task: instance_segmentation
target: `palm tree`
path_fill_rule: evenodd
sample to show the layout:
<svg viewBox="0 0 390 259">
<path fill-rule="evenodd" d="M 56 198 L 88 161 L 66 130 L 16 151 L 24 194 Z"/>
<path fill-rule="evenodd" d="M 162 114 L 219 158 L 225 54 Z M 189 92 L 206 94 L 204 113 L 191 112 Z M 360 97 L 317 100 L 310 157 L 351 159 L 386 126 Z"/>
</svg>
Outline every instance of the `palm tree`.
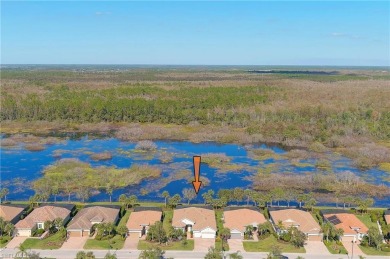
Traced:
<svg viewBox="0 0 390 259">
<path fill-rule="evenodd" d="M 237 251 L 237 252 L 230 254 L 229 255 L 229 259 L 243 259 L 243 257 L 240 253 L 240 251 Z"/>
<path fill-rule="evenodd" d="M 5 226 L 4 230 L 10 237 L 13 236 L 13 233 L 15 229 L 15 227 L 12 223 L 8 222 Z"/>
<path fill-rule="evenodd" d="M 329 222 L 327 222 L 323 224 L 322 227 L 322 231 L 325 235 L 326 237 L 326 241 L 329 242 L 329 236 L 331 232 L 332 234 L 333 229 L 333 225 Z"/>
<path fill-rule="evenodd" d="M 15 255 L 17 256 L 15 257 L 26 257 L 28 256 L 27 249 L 23 244 L 19 244 L 21 245 L 18 248 L 17 246 L 18 251 Z"/>
<path fill-rule="evenodd" d="M 250 239 L 252 237 L 254 228 L 252 225 L 248 225 L 247 227 L 246 225 L 246 229 L 245 232 L 248 236 Z"/>
<path fill-rule="evenodd" d="M 340 228 L 336 229 L 335 228 L 334 232 L 337 239 L 340 240 L 341 236 L 343 236 L 344 232 L 344 230 Z"/>
<path fill-rule="evenodd" d="M 169 192 L 168 191 L 164 191 L 162 194 L 162 196 L 165 200 L 165 207 L 167 207 L 167 200 L 170 196 Z"/>
</svg>

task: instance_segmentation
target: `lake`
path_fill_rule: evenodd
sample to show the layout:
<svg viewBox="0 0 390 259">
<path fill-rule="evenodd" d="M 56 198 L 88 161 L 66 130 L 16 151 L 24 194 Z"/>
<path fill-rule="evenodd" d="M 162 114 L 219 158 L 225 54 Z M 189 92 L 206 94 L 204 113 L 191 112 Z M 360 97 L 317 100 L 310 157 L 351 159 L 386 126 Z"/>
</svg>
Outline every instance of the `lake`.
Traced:
<svg viewBox="0 0 390 259">
<path fill-rule="evenodd" d="M 259 169 L 263 170 L 283 172 L 291 172 L 299 174 L 319 170 L 316 166 L 318 159 L 314 155 L 312 158 L 302 159 L 297 163 L 292 163 L 285 155 L 288 151 L 278 146 L 262 144 L 254 146 L 243 146 L 235 144 L 221 144 L 213 142 L 196 143 L 175 141 L 156 141 L 157 151 L 142 153 L 134 151 L 136 143 L 121 141 L 115 138 L 99 138 L 84 136 L 80 138 L 68 138 L 58 143 L 46 145 L 44 150 L 38 151 L 30 151 L 25 149 L 24 144 L 19 144 L 15 147 L 9 148 L 1 147 L 1 180 L 12 192 L 6 197 L 10 200 L 26 200 L 34 193 L 26 183 L 40 177 L 44 168 L 60 159 L 67 158 L 75 158 L 89 163 L 93 166 L 114 166 L 118 168 L 127 168 L 134 164 L 146 164 L 158 166 L 162 171 L 162 177 L 158 179 L 144 180 L 141 184 L 114 191 L 113 200 L 117 200 L 118 196 L 123 193 L 130 194 L 136 194 L 140 200 L 152 200 L 163 201 L 161 194 L 165 189 L 172 195 L 176 193 L 181 194 L 182 188 L 192 188 L 191 181 L 193 177 L 192 156 L 208 153 L 221 153 L 230 158 L 230 163 L 242 166 L 239 171 L 229 171 L 229 169 L 213 168 L 206 164 L 202 163 L 201 168 L 201 174 L 211 183 L 206 186 L 202 186 L 198 196 L 194 201 L 203 202 L 201 194 L 210 189 L 217 191 L 222 188 L 232 188 L 237 187 L 250 188 L 251 184 L 250 177 L 257 173 Z M 355 167 L 352 160 L 335 153 L 327 153 L 326 156 L 334 173 L 345 171 L 350 171 L 372 183 L 384 183 L 389 186 L 389 173 L 375 168 L 363 171 Z M 257 159 L 250 155 L 250 150 L 254 148 L 261 148 L 272 151 L 275 155 L 261 159 Z M 98 161 L 91 159 L 90 154 L 100 152 L 112 152 L 112 159 Z M 103 192 L 95 193 L 89 201 L 106 201 L 110 198 Z M 390 206 L 390 197 L 380 200 L 376 200 L 375 206 Z M 67 197 L 59 197 L 58 200 L 67 199 Z M 15 182 L 19 177 L 19 181 Z"/>
</svg>

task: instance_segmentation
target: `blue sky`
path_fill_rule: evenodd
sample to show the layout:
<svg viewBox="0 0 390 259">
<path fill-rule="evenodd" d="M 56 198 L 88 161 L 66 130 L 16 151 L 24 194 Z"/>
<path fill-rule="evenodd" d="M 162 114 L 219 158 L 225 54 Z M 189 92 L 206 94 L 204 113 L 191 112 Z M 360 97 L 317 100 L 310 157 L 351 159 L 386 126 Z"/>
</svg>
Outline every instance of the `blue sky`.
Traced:
<svg viewBox="0 0 390 259">
<path fill-rule="evenodd" d="M 332 2 L 328 1 L 312 2 L 307 1 L 299 2 L 288 1 L 282 2 L 205 2 L 127 2 L 121 1 L 113 2 L 91 1 L 78 2 L 68 1 L 61 2 L 49 1 L 40 2 L 32 1 L 1 1 L 1 63 L 6 64 L 176 64 L 231 65 L 352 65 L 356 66 L 389 65 L 390 54 L 389 29 L 389 1 L 376 2 L 372 1 L 362 2 Z"/>
</svg>

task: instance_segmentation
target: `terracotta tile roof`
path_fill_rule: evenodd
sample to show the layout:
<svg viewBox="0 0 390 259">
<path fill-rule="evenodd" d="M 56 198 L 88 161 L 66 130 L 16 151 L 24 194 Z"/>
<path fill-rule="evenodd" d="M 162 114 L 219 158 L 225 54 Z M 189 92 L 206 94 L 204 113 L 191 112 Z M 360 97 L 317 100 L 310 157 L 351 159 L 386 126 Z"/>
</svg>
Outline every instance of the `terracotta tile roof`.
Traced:
<svg viewBox="0 0 390 259">
<path fill-rule="evenodd" d="M 112 208 L 100 206 L 93 206 L 84 208 L 77 213 L 75 217 L 71 220 L 67 228 L 69 230 L 74 229 L 78 229 L 76 230 L 82 229 L 89 230 L 93 226 L 92 222 L 98 222 L 105 223 L 109 222 L 114 223 L 119 213 L 119 208 Z"/>
<path fill-rule="evenodd" d="M 156 222 L 161 220 L 162 215 L 162 211 L 149 210 L 145 210 L 143 211 L 135 211 L 131 213 L 126 225 L 127 226 L 129 230 L 142 230 L 143 226 L 147 226 L 152 225 Z"/>
<path fill-rule="evenodd" d="M 26 208 L 20 207 L 8 206 L 0 205 L 0 217 L 1 217 L 6 221 L 11 221 L 25 209 Z"/>
<path fill-rule="evenodd" d="M 72 211 L 66 208 L 54 206 L 43 206 L 33 210 L 27 217 L 17 223 L 16 223 L 15 227 L 21 229 L 25 229 L 23 228 L 29 229 L 34 227 L 37 222 L 44 222 L 48 220 L 52 221 L 57 218 L 65 219 L 66 218 L 70 215 L 71 212 Z"/>
<path fill-rule="evenodd" d="M 236 230 L 242 232 L 246 231 L 245 230 L 246 226 L 251 225 L 253 225 L 257 227 L 258 224 L 262 224 L 266 222 L 266 220 L 264 216 L 259 211 L 251 210 L 253 209 L 241 208 L 243 209 L 238 209 L 234 210 L 224 211 L 224 227 L 226 227 L 230 229 L 231 230 Z"/>
<path fill-rule="evenodd" d="M 344 234 L 346 234 L 367 233 L 368 229 L 354 214 L 346 213 L 339 213 L 335 214 L 326 214 L 324 215 L 325 219 L 326 219 L 332 223 L 333 223 L 336 228 L 340 228 L 344 230 Z"/>
<path fill-rule="evenodd" d="M 284 227 L 289 228 L 287 227 L 293 226 L 297 227 L 301 231 L 305 233 L 311 233 L 313 234 L 320 233 L 321 228 L 310 213 L 308 212 L 296 209 L 286 209 L 280 210 L 270 211 L 270 215 L 274 223 L 276 224 L 280 221 L 282 221 Z"/>
<path fill-rule="evenodd" d="M 390 224 L 390 213 L 389 215 L 385 215 L 385 220 L 387 224 Z"/>
<path fill-rule="evenodd" d="M 173 213 L 172 226 L 175 227 L 185 227 L 185 223 L 182 221 L 186 219 L 195 223 L 192 229 L 196 231 L 200 231 L 208 227 L 216 231 L 217 230 L 215 216 L 214 211 L 210 209 L 194 207 L 175 209 Z"/>
</svg>

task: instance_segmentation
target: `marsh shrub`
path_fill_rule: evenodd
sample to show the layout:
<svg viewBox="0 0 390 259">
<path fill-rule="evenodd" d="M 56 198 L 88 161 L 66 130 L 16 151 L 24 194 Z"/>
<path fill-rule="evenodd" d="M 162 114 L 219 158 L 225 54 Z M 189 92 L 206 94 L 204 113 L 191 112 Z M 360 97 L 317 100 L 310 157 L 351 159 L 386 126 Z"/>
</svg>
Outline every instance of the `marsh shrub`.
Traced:
<svg viewBox="0 0 390 259">
<path fill-rule="evenodd" d="M 145 141 L 139 141 L 136 146 L 135 149 L 138 150 L 148 151 L 152 151 L 157 149 L 157 145 L 153 142 L 148 140 L 143 140 Z"/>
<path fill-rule="evenodd" d="M 108 160 L 112 159 L 112 154 L 109 152 L 104 152 L 100 153 L 95 153 L 90 156 L 92 158 L 90 159 L 97 160 Z"/>
<path fill-rule="evenodd" d="M 1 146 L 5 147 L 9 147 L 17 145 L 17 142 L 12 139 L 8 138 L 4 139 L 1 139 Z"/>
<path fill-rule="evenodd" d="M 134 127 L 130 128 L 126 127 L 123 127 L 119 129 L 115 134 L 118 139 L 125 140 L 138 140 L 142 137 L 143 133 L 142 129 L 138 127 Z"/>
<path fill-rule="evenodd" d="M 33 144 L 27 144 L 25 145 L 25 149 L 31 151 L 41 151 L 45 149 L 45 146 L 41 144 L 37 143 Z"/>
</svg>

